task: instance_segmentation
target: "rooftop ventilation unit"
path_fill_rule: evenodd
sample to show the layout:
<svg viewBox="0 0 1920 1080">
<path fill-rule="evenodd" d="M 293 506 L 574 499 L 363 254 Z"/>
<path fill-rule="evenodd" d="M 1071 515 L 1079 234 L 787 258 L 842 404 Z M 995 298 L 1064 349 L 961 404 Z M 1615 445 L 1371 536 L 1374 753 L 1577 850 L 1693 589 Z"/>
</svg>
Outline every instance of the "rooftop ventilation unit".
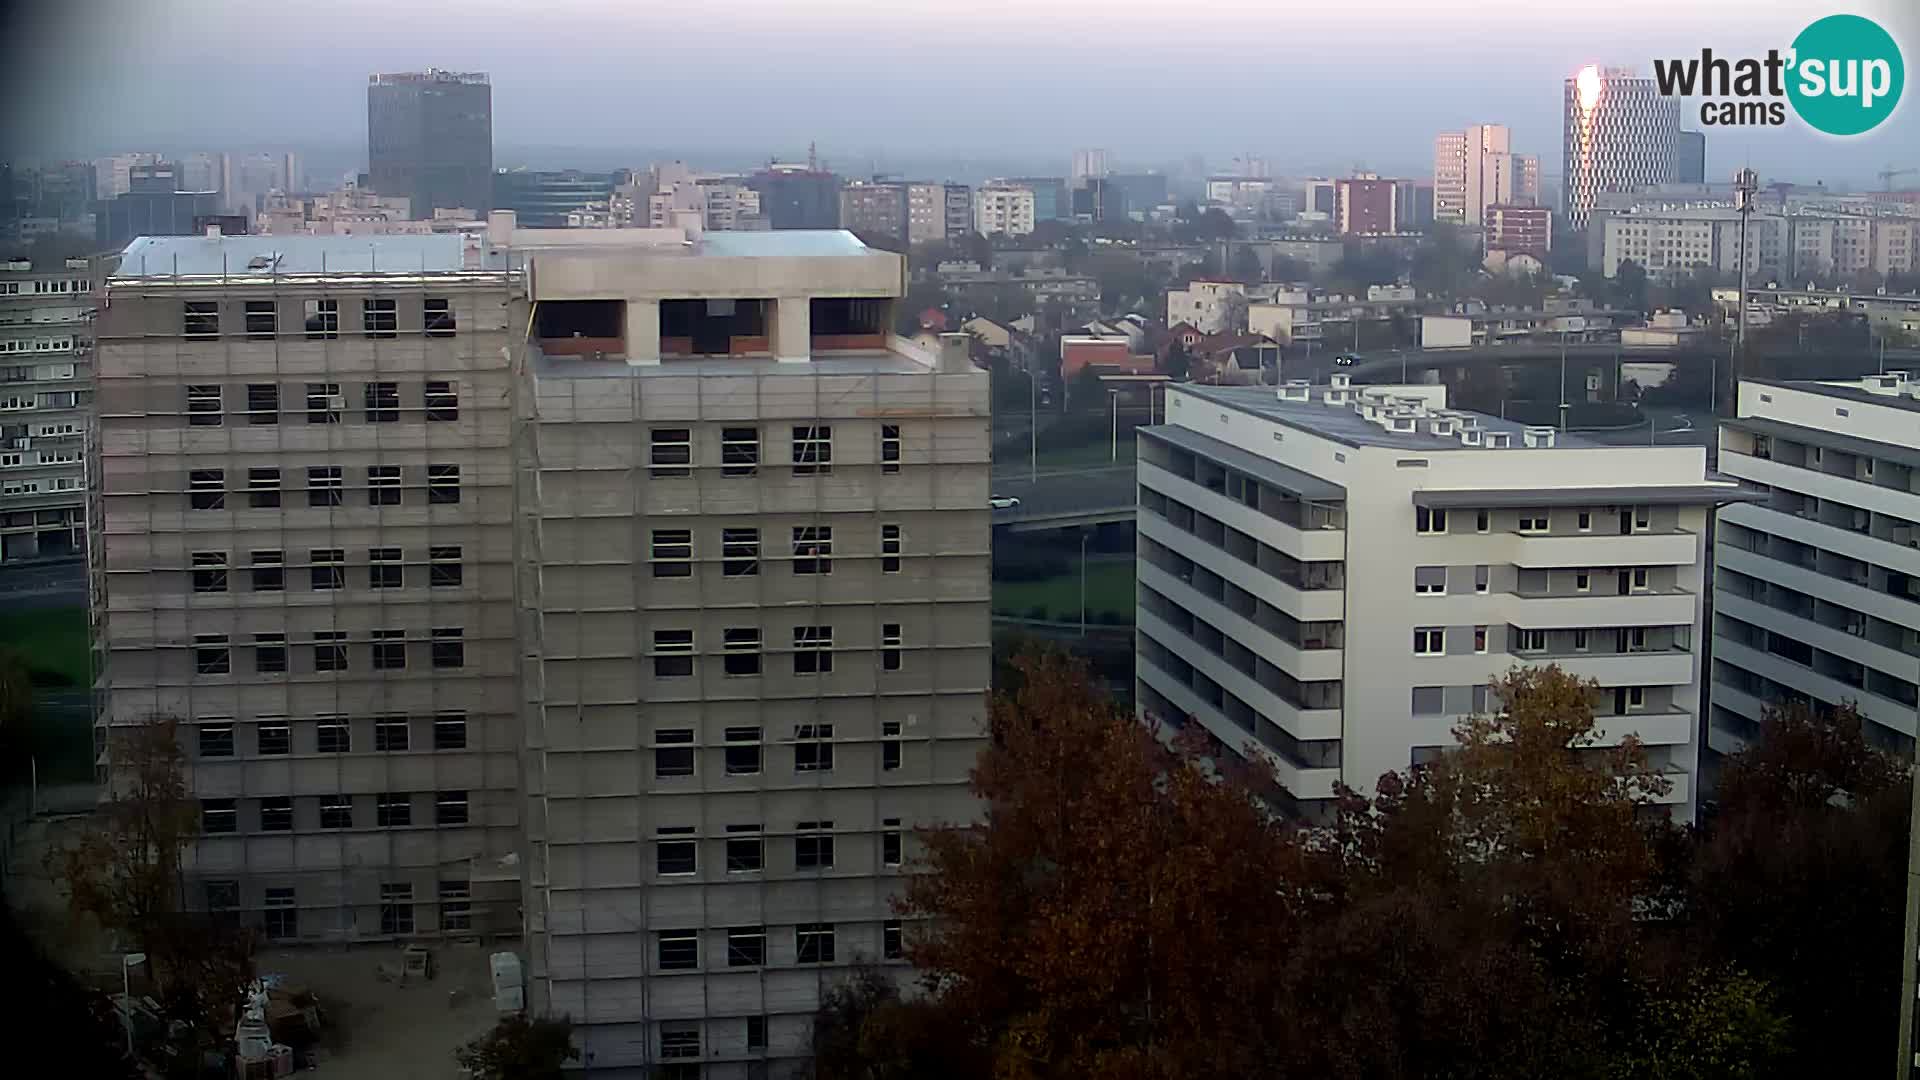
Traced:
<svg viewBox="0 0 1920 1080">
<path fill-rule="evenodd" d="M 1556 429 L 1550 426 L 1540 426 L 1530 425 L 1523 428 L 1523 444 L 1529 448 L 1554 448 L 1556 440 Z"/>
<path fill-rule="evenodd" d="M 1463 427 L 1459 433 L 1461 443 L 1466 446 L 1482 446 L 1483 432 L 1477 428 L 1469 428 Z"/>
<path fill-rule="evenodd" d="M 1347 405 L 1349 401 L 1350 390 L 1335 388 L 1329 388 L 1323 392 L 1323 398 L 1326 404 L 1336 406 Z"/>
<path fill-rule="evenodd" d="M 1347 389 L 1351 388 L 1351 376 L 1344 373 L 1335 373 L 1330 375 L 1329 384 L 1332 389 Z"/>
<path fill-rule="evenodd" d="M 1511 433 L 1506 431 L 1487 431 L 1484 436 L 1484 446 L 1489 449 L 1505 449 L 1511 447 Z"/>
<path fill-rule="evenodd" d="M 1282 401 L 1305 402 L 1311 400 L 1311 384 L 1305 380 L 1287 380 L 1278 387 L 1277 398 Z"/>
<path fill-rule="evenodd" d="M 1429 419 L 1429 430 L 1432 435 L 1443 437 L 1451 437 L 1454 433 L 1456 421 L 1450 417 L 1437 417 Z"/>
</svg>

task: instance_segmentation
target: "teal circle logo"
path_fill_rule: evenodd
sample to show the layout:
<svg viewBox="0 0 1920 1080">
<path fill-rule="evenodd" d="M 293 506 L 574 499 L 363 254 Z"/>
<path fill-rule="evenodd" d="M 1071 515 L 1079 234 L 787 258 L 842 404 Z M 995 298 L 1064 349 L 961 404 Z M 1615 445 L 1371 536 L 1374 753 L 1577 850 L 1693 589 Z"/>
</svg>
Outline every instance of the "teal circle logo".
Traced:
<svg viewBox="0 0 1920 1080">
<path fill-rule="evenodd" d="M 1786 91 L 1795 111 L 1809 126 L 1827 134 L 1847 136 L 1865 133 L 1883 122 L 1896 109 L 1904 84 L 1904 67 L 1900 50 L 1890 34 L 1874 21 L 1854 14 L 1828 16 L 1809 25 L 1794 39 L 1792 65 Z"/>
</svg>

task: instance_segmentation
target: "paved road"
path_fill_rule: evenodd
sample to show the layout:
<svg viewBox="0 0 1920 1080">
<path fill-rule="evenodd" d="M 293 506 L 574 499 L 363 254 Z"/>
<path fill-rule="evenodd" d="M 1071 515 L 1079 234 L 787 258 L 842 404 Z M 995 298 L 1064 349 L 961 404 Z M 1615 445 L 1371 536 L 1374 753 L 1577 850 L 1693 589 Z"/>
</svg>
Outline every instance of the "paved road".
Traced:
<svg viewBox="0 0 1920 1080">
<path fill-rule="evenodd" d="M 1130 513 L 1135 500 L 1134 466 L 1130 462 L 1115 466 L 1088 468 L 1044 470 L 1031 479 L 1025 468 L 1009 467 L 994 473 L 993 494 L 1020 498 L 1021 506 L 993 512 L 995 525 L 1014 525 L 1029 520 L 1057 515 L 1102 515 L 1122 512 Z"/>
<path fill-rule="evenodd" d="M 13 567 L 0 567 L 0 610 L 27 610 L 81 606 L 87 603 L 86 567 L 83 559 L 64 562 L 37 564 Z"/>
</svg>

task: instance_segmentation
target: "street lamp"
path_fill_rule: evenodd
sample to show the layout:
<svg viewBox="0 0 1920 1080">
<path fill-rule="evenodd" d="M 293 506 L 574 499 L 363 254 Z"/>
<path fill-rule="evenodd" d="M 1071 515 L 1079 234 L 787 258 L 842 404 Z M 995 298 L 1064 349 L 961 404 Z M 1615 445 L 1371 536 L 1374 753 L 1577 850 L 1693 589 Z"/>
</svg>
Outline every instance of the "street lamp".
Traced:
<svg viewBox="0 0 1920 1080">
<path fill-rule="evenodd" d="M 1117 414 L 1118 390 L 1111 388 L 1109 390 L 1112 413 L 1112 428 L 1110 461 L 1117 463 L 1117 435 L 1118 421 Z"/>
<path fill-rule="evenodd" d="M 1564 326 L 1561 332 L 1560 365 L 1560 398 L 1559 411 L 1561 432 L 1565 433 L 1567 429 L 1569 405 L 1567 399 L 1566 376 L 1566 362 L 1567 330 Z"/>
<path fill-rule="evenodd" d="M 1085 637 L 1087 630 L 1087 573 L 1086 550 L 1089 534 L 1083 526 L 1081 533 L 1080 543 L 1080 636 Z"/>
<path fill-rule="evenodd" d="M 127 1027 L 127 1052 L 130 1058 L 134 1053 L 133 1015 L 130 988 L 130 968 L 147 962 L 147 955 L 143 952 L 135 952 L 122 955 L 124 1017 Z"/>
</svg>

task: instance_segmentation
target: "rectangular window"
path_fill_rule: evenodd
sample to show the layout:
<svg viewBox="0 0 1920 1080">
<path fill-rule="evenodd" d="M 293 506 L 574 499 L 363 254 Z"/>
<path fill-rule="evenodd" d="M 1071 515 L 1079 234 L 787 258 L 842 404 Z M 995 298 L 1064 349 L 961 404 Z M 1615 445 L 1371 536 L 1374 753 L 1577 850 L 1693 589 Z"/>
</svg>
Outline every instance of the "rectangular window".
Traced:
<svg viewBox="0 0 1920 1080">
<path fill-rule="evenodd" d="M 1639 710 L 1645 708 L 1645 687 L 1627 687 L 1626 705 L 1629 710 Z"/>
<path fill-rule="evenodd" d="M 262 798 L 260 805 L 260 830 L 264 832 L 278 832 L 291 831 L 293 824 L 293 809 L 291 797 Z"/>
<path fill-rule="evenodd" d="M 425 419 L 430 422 L 445 422 L 456 421 L 459 417 L 458 389 L 456 383 L 446 380 L 428 380 L 424 385 Z"/>
<path fill-rule="evenodd" d="M 661 1022 L 660 1039 L 660 1058 L 666 1060 L 698 1058 L 701 1053 L 700 1027 L 697 1021 Z M 681 1080 L 680 1076 L 668 1077 L 663 1074 L 663 1080 Z M 698 1077 L 697 1065 L 689 1075 Z"/>
<path fill-rule="evenodd" d="M 207 911 L 230 912 L 238 909 L 240 896 L 239 883 L 233 880 L 216 880 L 204 882 L 204 893 Z"/>
<path fill-rule="evenodd" d="M 1483 565 L 1475 567 L 1475 593 L 1485 594 L 1489 591 L 1490 579 L 1490 567 Z"/>
<path fill-rule="evenodd" d="M 1488 651 L 1488 627 L 1483 625 L 1474 626 L 1474 653 L 1483 654 Z"/>
<path fill-rule="evenodd" d="M 306 383 L 306 411 L 308 424 L 326 424 L 339 423 L 345 408 L 345 400 L 338 383 Z"/>
<path fill-rule="evenodd" d="M 404 671 L 407 661 L 406 631 L 402 629 L 376 629 L 371 631 L 371 653 L 373 670 Z"/>
<path fill-rule="evenodd" d="M 881 861 L 884 866 L 896 867 L 902 864 L 902 834 L 899 828 L 901 822 L 899 818 L 886 818 L 882 820 L 883 830 L 881 837 Z"/>
<path fill-rule="evenodd" d="M 1444 534 L 1447 530 L 1446 509 L 1440 508 L 1416 507 L 1416 532 L 1425 535 Z"/>
<path fill-rule="evenodd" d="M 364 419 L 369 423 L 398 422 L 400 402 L 397 382 L 388 381 L 366 382 L 363 391 Z"/>
<path fill-rule="evenodd" d="M 456 464 L 429 464 L 428 469 L 428 500 L 430 504 L 458 504 L 461 500 L 461 467 Z"/>
<path fill-rule="evenodd" d="M 835 958 L 835 929 L 832 923 L 804 923 L 796 925 L 796 963 L 833 963 Z"/>
<path fill-rule="evenodd" d="M 437 669 L 456 669 L 464 667 L 464 631 L 460 628 L 437 628 L 432 630 L 431 659 L 432 666 Z"/>
<path fill-rule="evenodd" d="M 349 723 L 344 717 L 331 716 L 316 719 L 316 750 L 320 753 L 351 753 L 351 728 Z"/>
<path fill-rule="evenodd" d="M 344 549 L 315 549 L 310 552 L 310 569 L 311 587 L 315 590 L 337 590 L 345 588 Z"/>
<path fill-rule="evenodd" d="M 414 933 L 415 927 L 412 884 L 408 883 L 383 883 L 380 887 L 380 932 L 386 935 L 406 935 Z"/>
<path fill-rule="evenodd" d="M 246 384 L 248 423 L 254 425 L 274 425 L 278 423 L 279 400 L 279 384 Z"/>
<path fill-rule="evenodd" d="M 375 750 L 385 752 L 399 752 L 408 750 L 410 743 L 409 719 L 404 716 L 388 715 L 374 718 Z"/>
<path fill-rule="evenodd" d="M 375 589 L 403 587 L 403 574 L 402 549 L 395 547 L 369 548 L 369 587 Z"/>
<path fill-rule="evenodd" d="M 192 509 L 217 510 L 224 508 L 224 470 L 191 470 L 189 476 L 189 504 Z"/>
<path fill-rule="evenodd" d="M 1519 532 L 1526 534 L 1542 534 L 1549 531 L 1550 523 L 1548 514 L 1544 511 L 1522 511 L 1519 520 Z"/>
<path fill-rule="evenodd" d="M 1647 632 L 1645 628 L 1631 628 L 1621 631 L 1624 638 L 1624 651 L 1632 653 L 1644 652 L 1648 650 Z"/>
<path fill-rule="evenodd" d="M 248 473 L 248 499 L 250 508 L 276 508 L 281 506 L 281 476 L 279 468 L 249 468 Z"/>
<path fill-rule="evenodd" d="M 656 873 L 661 876 L 687 876 L 697 873 L 697 840 L 656 840 Z"/>
<path fill-rule="evenodd" d="M 768 1048 L 767 1018 L 763 1016 L 752 1016 L 745 1019 L 746 1036 L 746 1047 L 748 1051 L 764 1051 Z"/>
<path fill-rule="evenodd" d="M 347 634 L 343 631 L 315 631 L 314 658 L 316 671 L 348 671 L 348 656 L 345 642 Z"/>
<path fill-rule="evenodd" d="M 698 933 L 693 930 L 670 930 L 657 932 L 658 964 L 659 971 L 694 970 L 698 968 Z M 663 1026 L 662 1039 L 662 1057 L 698 1056 L 698 1029 L 693 1029 L 691 1053 L 681 1051 L 685 1048 L 668 1041 L 675 1035 Z"/>
<path fill-rule="evenodd" d="M 457 588 L 462 586 L 463 580 L 462 548 L 457 545 L 441 545 L 429 547 L 429 586 L 433 588 Z"/>
<path fill-rule="evenodd" d="M 231 673 L 230 651 L 226 634 L 196 634 L 194 638 L 196 672 L 201 675 L 222 675 Z"/>
<path fill-rule="evenodd" d="M 1414 568 L 1414 592 L 1418 595 L 1437 595 L 1446 593 L 1447 568 L 1443 566 L 1425 566 Z"/>
<path fill-rule="evenodd" d="M 343 471 L 340 466 L 322 466 L 307 468 L 307 476 L 309 492 L 309 506 L 314 507 L 337 507 L 343 505 L 344 488 Z"/>
<path fill-rule="evenodd" d="M 396 337 L 397 325 L 397 300 L 390 298 L 367 298 L 362 300 L 363 332 L 365 337 L 390 339 Z"/>
<path fill-rule="evenodd" d="M 795 861 L 797 869 L 830 869 L 834 864 L 834 839 L 831 833 L 833 821 L 803 821 L 796 824 L 795 849 Z"/>
<path fill-rule="evenodd" d="M 883 573 L 898 573 L 901 569 L 902 538 L 900 525 L 895 524 L 886 524 L 881 526 L 881 561 Z"/>
<path fill-rule="evenodd" d="M 309 299 L 304 302 L 305 330 L 307 339 L 334 339 L 338 337 L 338 301 L 330 299 Z"/>
<path fill-rule="evenodd" d="M 1419 628 L 1414 631 L 1414 655 L 1439 655 L 1444 653 L 1444 628 Z"/>
<path fill-rule="evenodd" d="M 795 674 L 820 674 L 829 673 L 833 670 L 832 631 L 831 626 L 796 626 L 793 633 L 793 670 Z"/>
<path fill-rule="evenodd" d="M 654 774 L 656 779 L 688 777 L 695 775 L 695 760 L 694 733 L 692 729 L 657 729 L 654 733 Z"/>
<path fill-rule="evenodd" d="M 722 477 L 751 477 L 756 475 L 759 456 L 759 429 L 752 427 L 728 427 L 722 429 Z"/>
<path fill-rule="evenodd" d="M 433 732 L 434 750 L 459 750 L 467 747 L 467 714 L 456 712 L 443 712 L 435 715 Z"/>
<path fill-rule="evenodd" d="M 280 674 L 288 671 L 288 656 L 285 633 L 256 633 L 254 637 L 255 646 L 256 672 L 260 674 Z"/>
<path fill-rule="evenodd" d="M 759 530 L 754 528 L 730 528 L 722 530 L 722 554 L 723 576 L 727 577 L 756 576 L 759 541 Z"/>
<path fill-rule="evenodd" d="M 690 677 L 694 671 L 694 655 L 695 649 L 694 632 L 689 629 L 665 629 L 653 631 L 654 673 L 656 678 Z"/>
<path fill-rule="evenodd" d="M 691 475 L 692 450 L 690 428 L 657 428 L 650 431 L 650 475 L 655 478 L 687 477 Z"/>
<path fill-rule="evenodd" d="M 881 431 L 880 461 L 882 474 L 900 472 L 901 452 L 901 438 L 899 425 L 891 424 L 882 424 Z"/>
<path fill-rule="evenodd" d="M 202 831 L 207 834 L 228 834 L 237 832 L 237 805 L 236 800 L 229 798 L 201 800 Z"/>
<path fill-rule="evenodd" d="M 1649 574 L 1647 568 L 1634 568 L 1631 572 L 1631 591 L 1645 591 L 1649 589 Z"/>
<path fill-rule="evenodd" d="M 1528 653 L 1543 652 L 1546 647 L 1546 631 L 1537 629 L 1522 629 L 1517 631 L 1515 651 L 1519 653 Z"/>
<path fill-rule="evenodd" d="M 378 465 L 366 467 L 366 480 L 368 491 L 368 505 L 373 506 L 402 504 L 402 476 L 401 467 L 396 465 Z"/>
<path fill-rule="evenodd" d="M 1575 629 L 1573 633 L 1573 649 L 1577 652 L 1587 652 L 1590 648 L 1590 631 L 1586 629 Z"/>
<path fill-rule="evenodd" d="M 234 726 L 231 722 L 213 723 L 202 722 L 198 727 L 198 753 L 201 758 L 218 757 L 230 757 L 234 755 Z"/>
<path fill-rule="evenodd" d="M 227 555 L 223 552 L 194 552 L 191 556 L 191 570 L 192 588 L 195 593 L 225 593 L 228 589 Z"/>
<path fill-rule="evenodd" d="M 1444 686 L 1414 686 L 1411 691 L 1411 714 L 1415 716 L 1425 716 L 1438 715 L 1444 713 Z"/>
<path fill-rule="evenodd" d="M 270 719 L 262 718 L 257 725 L 256 735 L 257 743 L 257 754 L 264 756 L 276 756 L 289 754 L 291 747 L 291 724 L 282 718 Z"/>
<path fill-rule="evenodd" d="M 187 338 L 213 338 L 219 336 L 219 308 L 217 302 L 195 301 L 183 302 L 183 336 Z"/>
<path fill-rule="evenodd" d="M 803 724 L 795 727 L 794 767 L 796 772 L 831 771 L 833 767 L 833 724 Z"/>
<path fill-rule="evenodd" d="M 1635 506 L 1632 512 L 1632 532 L 1645 532 L 1651 529 L 1651 506 Z M 1819 451 L 1817 447 L 1814 451 L 1816 464 L 1818 461 Z"/>
<path fill-rule="evenodd" d="M 1590 511 L 1583 510 L 1578 512 L 1577 517 L 1577 530 L 1583 533 L 1591 531 L 1592 521 L 1592 515 Z"/>
<path fill-rule="evenodd" d="M 376 795 L 376 824 L 381 827 L 407 827 L 411 825 L 411 795 L 407 793 L 383 793 Z"/>
<path fill-rule="evenodd" d="M 823 475 L 831 472 L 831 426 L 817 425 L 797 425 L 792 428 L 792 471 L 794 475 Z"/>
<path fill-rule="evenodd" d="M 886 623 L 882 625 L 881 656 L 881 666 L 884 671 L 898 671 L 902 669 L 903 655 L 903 637 L 901 623 Z"/>
<path fill-rule="evenodd" d="M 902 921 L 898 919 L 891 919 L 883 922 L 883 959 L 896 960 L 904 958 Z"/>
<path fill-rule="evenodd" d="M 1585 593 L 1590 591 L 1591 585 L 1591 576 L 1589 572 L 1585 571 L 1577 571 L 1574 576 L 1575 590 L 1578 593 Z"/>
<path fill-rule="evenodd" d="M 456 333 L 456 317 L 449 298 L 428 297 L 423 299 L 423 332 L 426 337 L 453 337 Z"/>
<path fill-rule="evenodd" d="M 725 674 L 732 676 L 752 676 L 761 674 L 761 636 L 758 628 L 727 628 L 723 630 L 723 666 Z"/>
<path fill-rule="evenodd" d="M 471 883 L 464 881 L 451 881 L 443 880 L 438 882 L 438 894 L 440 914 L 440 928 L 444 931 L 468 931 L 472 929 Z"/>
<path fill-rule="evenodd" d="M 344 795 L 333 795 L 319 797 L 319 815 L 320 827 L 324 829 L 347 829 L 353 826 L 351 797 Z"/>
<path fill-rule="evenodd" d="M 831 574 L 832 530 L 830 526 L 797 526 L 792 529 L 793 571 L 796 575 Z"/>
<path fill-rule="evenodd" d="M 468 792 L 464 790 L 441 791 L 436 794 L 436 824 L 446 826 L 466 825 L 469 821 L 469 805 Z"/>
<path fill-rule="evenodd" d="M 728 967 L 756 967 L 765 965 L 765 928 L 761 926 L 727 928 Z"/>
<path fill-rule="evenodd" d="M 244 302 L 244 328 L 246 336 L 250 338 L 273 338 L 277 332 L 277 315 L 275 302 L 271 300 L 250 300 Z"/>
<path fill-rule="evenodd" d="M 882 725 L 882 771 L 892 771 L 900 769 L 902 764 L 901 724 L 897 721 L 884 721 Z"/>
<path fill-rule="evenodd" d="M 1490 531 L 1490 511 L 1483 509 L 1476 512 L 1476 532 L 1485 534 Z"/>
<path fill-rule="evenodd" d="M 725 755 L 725 775 L 757 775 L 762 769 L 762 730 L 758 727 L 731 727 L 724 729 Z"/>
<path fill-rule="evenodd" d="M 693 574 L 693 533 L 688 529 L 652 530 L 651 543 L 652 577 L 687 577 Z"/>
</svg>

